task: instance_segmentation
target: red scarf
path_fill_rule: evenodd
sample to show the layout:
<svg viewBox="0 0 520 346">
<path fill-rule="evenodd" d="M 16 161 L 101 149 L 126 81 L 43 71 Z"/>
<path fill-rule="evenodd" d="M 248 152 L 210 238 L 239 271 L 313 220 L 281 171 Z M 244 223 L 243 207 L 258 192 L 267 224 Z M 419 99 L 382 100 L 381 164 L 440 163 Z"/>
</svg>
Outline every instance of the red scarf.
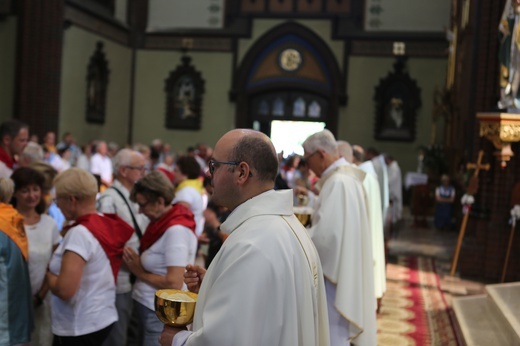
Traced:
<svg viewBox="0 0 520 346">
<path fill-rule="evenodd" d="M 82 225 L 90 231 L 98 241 L 108 257 L 113 273 L 116 283 L 117 281 L 117 277 L 122 261 L 123 250 L 126 243 L 130 238 L 134 232 L 134 229 L 130 226 L 117 215 L 115 214 L 105 214 L 101 215 L 93 213 L 82 216 L 76 219 L 74 224 L 68 228 L 74 227 L 78 225 Z"/>
<path fill-rule="evenodd" d="M 160 219 L 149 224 L 144 234 L 140 240 L 140 253 L 142 253 L 156 242 L 165 232 L 169 228 L 174 225 L 181 225 L 191 229 L 195 234 L 195 223 L 193 213 L 188 208 L 181 204 L 175 204 Z"/>
<path fill-rule="evenodd" d="M 10 155 L 3 149 L 5 148 L 0 147 L 0 161 L 4 163 L 8 168 L 12 170 L 14 166 L 14 162 Z"/>
</svg>

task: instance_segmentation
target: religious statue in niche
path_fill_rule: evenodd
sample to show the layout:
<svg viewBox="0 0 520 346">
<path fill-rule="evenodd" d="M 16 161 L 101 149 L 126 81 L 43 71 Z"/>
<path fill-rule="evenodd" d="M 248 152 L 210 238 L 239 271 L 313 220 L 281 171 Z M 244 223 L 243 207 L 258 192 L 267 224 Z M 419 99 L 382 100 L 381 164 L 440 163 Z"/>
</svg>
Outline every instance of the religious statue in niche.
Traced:
<svg viewBox="0 0 520 346">
<path fill-rule="evenodd" d="M 86 111 L 86 118 L 87 122 L 95 123 L 99 123 L 101 124 L 105 122 L 105 112 L 109 73 L 108 64 L 103 51 L 103 43 L 98 41 L 95 53 L 91 58 L 88 66 L 87 79 Z"/>
<path fill-rule="evenodd" d="M 191 58 L 183 55 L 182 60 L 183 64 L 170 74 L 165 83 L 166 98 L 167 102 L 166 107 L 166 127 L 172 129 L 187 129 L 196 130 L 200 129 L 202 105 L 202 96 L 204 92 L 204 81 L 201 77 L 200 72 L 196 71 L 190 64 Z"/>
<path fill-rule="evenodd" d="M 375 139 L 380 140 L 411 141 L 415 140 L 415 133 L 416 113 L 421 104 L 420 95 L 420 90 L 417 86 L 415 81 L 410 78 L 408 74 L 403 72 L 405 64 L 405 59 L 401 58 L 394 64 L 394 72 L 389 74 L 386 78 L 381 80 L 375 91 L 375 95 L 374 99 L 376 104 Z"/>
</svg>

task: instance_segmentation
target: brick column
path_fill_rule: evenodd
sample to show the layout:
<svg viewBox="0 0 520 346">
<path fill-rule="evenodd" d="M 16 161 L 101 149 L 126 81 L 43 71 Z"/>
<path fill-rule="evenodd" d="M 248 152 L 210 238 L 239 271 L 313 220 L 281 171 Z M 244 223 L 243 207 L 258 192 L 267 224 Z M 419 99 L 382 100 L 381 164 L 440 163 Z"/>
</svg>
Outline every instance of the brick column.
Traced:
<svg viewBox="0 0 520 346">
<path fill-rule="evenodd" d="M 472 69 L 466 72 L 467 80 L 461 79 L 459 85 L 460 95 L 467 96 L 459 100 L 460 108 L 464 109 L 467 122 L 466 130 L 469 135 L 472 149 L 468 151 L 466 159 L 473 162 L 479 149 L 485 150 L 485 162 L 492 164 L 489 172 L 481 172 L 475 212 L 470 218 L 465 239 L 461 250 L 459 268 L 462 277 L 475 277 L 497 283 L 502 272 L 510 229 L 508 225 L 511 195 L 514 184 L 520 180 L 520 143 L 515 143 L 512 147 L 515 154 L 508 163 L 506 168 L 501 168 L 500 163 L 493 155 L 496 150 L 489 140 L 479 137 L 479 123 L 476 119 L 476 112 L 496 111 L 497 103 L 499 97 L 498 70 L 498 26 L 505 1 L 484 0 L 477 2 L 472 2 L 472 6 L 479 6 L 472 10 L 475 18 L 470 33 L 478 38 L 460 54 L 472 62 Z M 512 249 L 506 281 L 520 280 L 520 256 L 518 252 L 520 240 L 516 235 Z M 473 95 L 464 93 L 464 88 L 474 88 Z"/>
<path fill-rule="evenodd" d="M 15 88 L 14 117 L 29 124 L 31 132 L 42 137 L 45 132 L 50 130 L 57 131 L 58 127 L 60 100 L 61 63 L 63 39 L 63 24 L 64 0 L 47 0 L 43 1 L 25 0 L 17 0 L 17 11 L 18 17 L 16 83 Z"/>
</svg>

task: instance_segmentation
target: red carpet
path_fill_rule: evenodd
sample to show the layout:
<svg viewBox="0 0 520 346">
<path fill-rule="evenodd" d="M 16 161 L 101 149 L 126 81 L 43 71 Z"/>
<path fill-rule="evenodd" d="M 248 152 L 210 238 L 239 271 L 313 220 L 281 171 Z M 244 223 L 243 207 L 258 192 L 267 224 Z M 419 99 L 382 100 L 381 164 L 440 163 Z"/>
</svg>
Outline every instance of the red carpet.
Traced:
<svg viewBox="0 0 520 346">
<path fill-rule="evenodd" d="M 397 264 L 387 264 L 387 291 L 383 297 L 380 314 L 378 316 L 378 346 L 410 346 L 414 345 L 421 346 L 436 345 L 443 346 L 458 345 L 450 316 L 450 311 L 439 285 L 439 280 L 432 260 L 428 258 L 416 257 L 400 257 Z"/>
</svg>

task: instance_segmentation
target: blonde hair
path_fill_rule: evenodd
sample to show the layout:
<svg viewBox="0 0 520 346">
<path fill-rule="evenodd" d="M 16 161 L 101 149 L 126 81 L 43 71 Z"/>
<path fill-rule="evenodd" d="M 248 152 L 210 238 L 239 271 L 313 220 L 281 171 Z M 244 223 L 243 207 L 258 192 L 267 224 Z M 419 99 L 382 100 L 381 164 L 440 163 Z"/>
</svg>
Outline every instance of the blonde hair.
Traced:
<svg viewBox="0 0 520 346">
<path fill-rule="evenodd" d="M 55 187 L 57 196 L 73 196 L 79 199 L 86 199 L 95 197 L 98 192 L 98 184 L 96 178 L 91 173 L 79 168 L 71 168 L 64 171 L 57 176 L 54 180 Z"/>
<path fill-rule="evenodd" d="M 8 203 L 11 199 L 14 192 L 14 183 L 11 179 L 7 178 L 0 178 L 0 203 Z"/>
</svg>

